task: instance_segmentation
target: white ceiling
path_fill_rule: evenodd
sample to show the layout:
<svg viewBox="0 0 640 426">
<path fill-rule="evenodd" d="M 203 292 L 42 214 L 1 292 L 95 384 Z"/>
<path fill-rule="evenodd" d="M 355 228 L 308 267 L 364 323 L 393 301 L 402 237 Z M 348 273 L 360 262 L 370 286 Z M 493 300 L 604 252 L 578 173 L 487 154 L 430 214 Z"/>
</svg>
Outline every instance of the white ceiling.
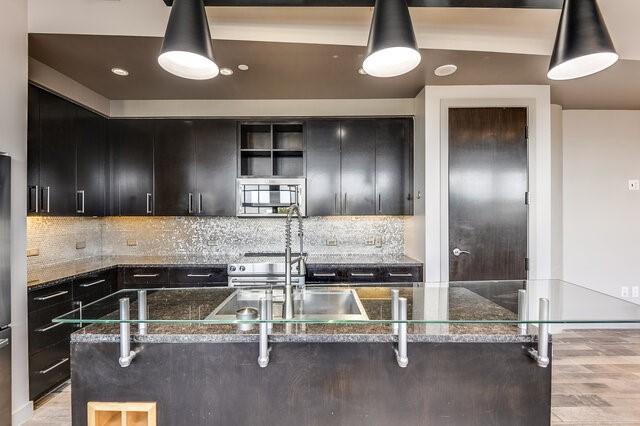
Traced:
<svg viewBox="0 0 640 426">
<path fill-rule="evenodd" d="M 556 10 L 415 8 L 411 11 L 420 48 L 467 50 L 550 55 L 560 12 Z M 208 8 L 213 37 L 218 39 L 352 45 L 365 45 L 372 11 L 368 8 Z M 169 11 L 162 0 L 29 0 L 29 31 L 33 33 L 86 34 L 107 35 L 163 36 Z M 619 53 L 625 59 L 640 60 L 640 0 L 599 0 L 600 5 Z"/>
</svg>

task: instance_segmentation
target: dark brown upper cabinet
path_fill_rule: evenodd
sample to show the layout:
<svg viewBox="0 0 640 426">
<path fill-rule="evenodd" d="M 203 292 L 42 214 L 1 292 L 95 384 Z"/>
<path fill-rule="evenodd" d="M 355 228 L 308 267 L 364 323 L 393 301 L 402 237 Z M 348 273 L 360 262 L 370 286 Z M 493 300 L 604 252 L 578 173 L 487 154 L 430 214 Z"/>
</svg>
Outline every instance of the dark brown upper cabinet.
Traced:
<svg viewBox="0 0 640 426">
<path fill-rule="evenodd" d="M 41 144 L 40 135 L 40 110 L 39 99 L 41 90 L 32 85 L 28 85 L 28 128 L 27 151 L 27 209 L 28 215 L 40 214 L 40 203 L 41 199 L 40 180 L 40 148 Z"/>
<path fill-rule="evenodd" d="M 352 120 L 342 120 L 341 125 L 341 181 L 342 203 L 342 213 L 346 215 L 376 215 L 375 190 L 375 160 L 376 124 L 375 120 L 369 119 L 354 119 Z"/>
<path fill-rule="evenodd" d="M 156 120 L 154 154 L 154 171 L 155 181 L 154 214 L 168 216 L 182 216 L 197 213 L 199 198 L 196 192 L 195 178 L 196 174 L 195 159 L 195 138 L 193 120 L 179 120 L 167 119 L 165 120 Z"/>
<path fill-rule="evenodd" d="M 195 131 L 196 181 L 195 214 L 210 216 L 235 216 L 235 185 L 237 174 L 237 122 L 233 120 L 195 120 L 194 131 Z"/>
<path fill-rule="evenodd" d="M 83 216 L 102 216 L 106 214 L 106 210 L 107 151 L 106 126 L 108 120 L 83 108 L 76 106 L 76 214 Z"/>
<path fill-rule="evenodd" d="M 413 211 L 412 191 L 413 187 L 413 121 L 409 119 L 382 119 L 377 121 L 375 154 L 376 158 L 375 164 L 376 176 L 375 180 L 376 192 L 377 214 L 386 215 L 411 215 Z"/>
<path fill-rule="evenodd" d="M 341 182 L 341 145 L 340 130 L 341 126 L 339 120 L 325 120 L 315 119 L 308 121 L 306 125 L 307 141 L 307 192 L 306 196 L 307 204 L 307 215 L 312 216 L 321 216 L 340 215 L 342 211 Z"/>
<path fill-rule="evenodd" d="M 39 146 L 39 158 L 38 213 L 43 215 L 64 216 L 71 216 L 76 214 L 76 160 L 75 105 L 70 102 L 40 89 L 38 98 L 39 108 L 40 141 Z"/>
<path fill-rule="evenodd" d="M 108 126 L 108 137 L 111 151 L 112 163 L 112 214 L 126 216 L 153 215 L 153 196 L 154 124 L 155 120 L 141 119 L 111 119 Z"/>
</svg>

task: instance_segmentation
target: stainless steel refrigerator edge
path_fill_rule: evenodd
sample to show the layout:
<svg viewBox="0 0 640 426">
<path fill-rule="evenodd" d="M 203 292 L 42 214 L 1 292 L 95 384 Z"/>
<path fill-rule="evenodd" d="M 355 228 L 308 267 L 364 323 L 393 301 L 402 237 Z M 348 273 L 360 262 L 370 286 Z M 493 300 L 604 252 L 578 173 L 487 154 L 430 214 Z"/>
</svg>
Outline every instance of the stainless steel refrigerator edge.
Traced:
<svg viewBox="0 0 640 426">
<path fill-rule="evenodd" d="M 11 283 L 10 260 L 10 214 L 11 172 L 10 157 L 0 155 L 0 425 L 11 425 L 11 330 L 10 326 L 11 318 Z"/>
</svg>

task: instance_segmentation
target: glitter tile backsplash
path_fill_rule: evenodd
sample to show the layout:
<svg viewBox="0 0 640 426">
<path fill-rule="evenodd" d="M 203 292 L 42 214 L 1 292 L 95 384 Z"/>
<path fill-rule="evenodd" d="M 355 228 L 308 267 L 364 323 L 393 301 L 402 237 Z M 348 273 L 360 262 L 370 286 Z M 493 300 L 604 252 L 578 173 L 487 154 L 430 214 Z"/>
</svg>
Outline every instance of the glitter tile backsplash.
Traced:
<svg viewBox="0 0 640 426">
<path fill-rule="evenodd" d="M 39 249 L 39 256 L 28 257 L 28 266 L 41 266 L 99 255 L 223 255 L 242 254 L 248 252 L 282 252 L 284 245 L 284 219 L 263 218 L 259 219 L 181 217 L 128 217 L 84 218 L 28 217 L 27 249 Z M 305 251 L 317 254 L 404 254 L 404 218 L 392 216 L 366 216 L 362 217 L 317 217 L 304 219 L 305 239 Z M 86 248 L 76 249 L 78 243 L 86 243 Z M 294 249 L 298 247 L 294 238 Z"/>
</svg>

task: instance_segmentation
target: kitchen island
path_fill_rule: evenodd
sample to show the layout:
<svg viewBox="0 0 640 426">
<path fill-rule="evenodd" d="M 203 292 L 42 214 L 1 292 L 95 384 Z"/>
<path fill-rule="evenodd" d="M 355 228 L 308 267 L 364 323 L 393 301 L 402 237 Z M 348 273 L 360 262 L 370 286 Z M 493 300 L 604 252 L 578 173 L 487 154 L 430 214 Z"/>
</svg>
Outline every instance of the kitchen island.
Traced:
<svg viewBox="0 0 640 426">
<path fill-rule="evenodd" d="M 242 301 L 237 292 L 252 291 L 228 288 L 149 290 L 145 293 L 148 311 L 140 334 L 137 291 L 122 291 L 62 318 L 92 324 L 71 335 L 73 425 L 86 423 L 88 402 L 157 402 L 159 425 L 330 425 L 354 425 L 425 424 L 470 425 L 541 425 L 550 423 L 551 368 L 542 368 L 527 354 L 536 344 L 534 333 L 521 333 L 513 301 L 525 282 L 495 283 L 491 291 L 471 284 L 306 287 L 311 295 L 354 293 L 364 318 L 332 320 L 315 314 L 312 308 L 288 321 L 279 319 L 275 310 L 269 334 L 270 360 L 264 368 L 258 365 L 260 321 L 243 323 L 252 329 L 243 331 L 235 320 L 219 314 L 227 304 Z M 392 330 L 392 289 L 407 303 L 407 366 L 403 369 L 395 356 L 399 338 Z M 123 297 L 131 301 L 131 348 L 136 354 L 128 368 L 119 366 L 121 325 L 116 306 Z M 274 290 L 274 307 L 278 304 L 277 289 Z"/>
</svg>

